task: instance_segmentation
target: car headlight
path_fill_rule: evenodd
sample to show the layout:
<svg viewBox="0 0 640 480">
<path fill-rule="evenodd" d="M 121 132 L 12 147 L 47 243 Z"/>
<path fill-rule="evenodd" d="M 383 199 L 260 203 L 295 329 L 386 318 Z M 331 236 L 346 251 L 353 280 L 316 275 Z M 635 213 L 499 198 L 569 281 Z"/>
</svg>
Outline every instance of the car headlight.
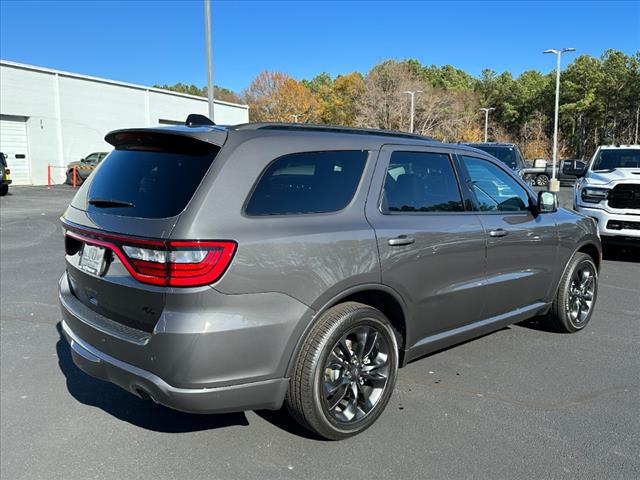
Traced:
<svg viewBox="0 0 640 480">
<path fill-rule="evenodd" d="M 608 198 L 609 192 L 610 190 L 606 188 L 584 187 L 581 193 L 581 197 L 584 202 L 591 203 L 597 203 Z"/>
</svg>

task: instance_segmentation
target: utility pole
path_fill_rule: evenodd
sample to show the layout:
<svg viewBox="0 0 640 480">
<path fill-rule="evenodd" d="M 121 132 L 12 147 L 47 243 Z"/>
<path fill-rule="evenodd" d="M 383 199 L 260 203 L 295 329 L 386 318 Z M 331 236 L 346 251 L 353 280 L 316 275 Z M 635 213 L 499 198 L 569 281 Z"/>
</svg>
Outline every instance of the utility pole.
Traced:
<svg viewBox="0 0 640 480">
<path fill-rule="evenodd" d="M 406 91 L 402 93 L 404 93 L 410 95 L 410 133 L 414 133 L 414 124 L 415 104 L 415 98 L 416 94 L 421 93 L 423 92 L 421 91 Z"/>
<path fill-rule="evenodd" d="M 484 107 L 486 108 L 480 108 L 480 111 L 482 111 L 485 113 L 485 117 L 484 138 L 484 143 L 488 143 L 488 123 L 489 113 L 496 109 L 493 107 L 487 107 L 489 108 Z"/>
<path fill-rule="evenodd" d="M 213 76 L 212 53 L 211 26 L 211 11 L 210 0 L 204 0 L 205 29 L 207 62 L 208 96 L 209 117 L 215 124 L 214 113 L 214 89 Z"/>
<path fill-rule="evenodd" d="M 557 179 L 557 156 L 558 134 L 559 103 L 560 81 L 560 77 L 561 57 L 563 53 L 575 51 L 575 48 L 564 48 L 560 50 L 551 49 L 546 50 L 542 53 L 547 54 L 552 53 L 556 55 L 556 82 L 555 103 L 554 126 L 553 149 L 552 180 L 550 180 L 549 187 L 549 191 L 558 192 L 560 187 L 559 182 Z"/>
</svg>

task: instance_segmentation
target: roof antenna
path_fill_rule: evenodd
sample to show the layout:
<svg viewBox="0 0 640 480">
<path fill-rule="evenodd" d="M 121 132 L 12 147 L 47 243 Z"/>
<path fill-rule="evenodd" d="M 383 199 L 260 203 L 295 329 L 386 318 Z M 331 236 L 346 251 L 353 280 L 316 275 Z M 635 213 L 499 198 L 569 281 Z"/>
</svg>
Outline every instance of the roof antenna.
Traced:
<svg viewBox="0 0 640 480">
<path fill-rule="evenodd" d="M 215 126 L 215 123 L 205 115 L 197 114 L 189 114 L 185 122 L 185 125 L 190 127 L 195 126 Z"/>
</svg>

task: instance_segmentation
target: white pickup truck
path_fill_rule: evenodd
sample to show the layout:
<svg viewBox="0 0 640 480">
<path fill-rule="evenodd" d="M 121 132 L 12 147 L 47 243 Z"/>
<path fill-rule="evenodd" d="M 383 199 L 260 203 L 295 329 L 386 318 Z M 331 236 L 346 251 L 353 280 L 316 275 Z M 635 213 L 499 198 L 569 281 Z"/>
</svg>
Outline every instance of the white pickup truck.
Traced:
<svg viewBox="0 0 640 480">
<path fill-rule="evenodd" d="M 612 242 L 631 241 L 640 245 L 640 145 L 616 145 L 614 146 L 600 146 L 584 169 L 563 168 L 563 173 L 578 176 L 574 189 L 574 209 L 578 212 L 596 219 L 602 240 Z"/>
</svg>

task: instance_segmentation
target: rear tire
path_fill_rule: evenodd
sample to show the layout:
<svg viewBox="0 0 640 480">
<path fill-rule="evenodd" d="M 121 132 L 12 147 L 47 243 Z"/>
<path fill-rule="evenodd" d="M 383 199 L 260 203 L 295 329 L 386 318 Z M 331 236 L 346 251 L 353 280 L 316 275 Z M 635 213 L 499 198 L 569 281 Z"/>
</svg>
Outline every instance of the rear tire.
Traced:
<svg viewBox="0 0 640 480">
<path fill-rule="evenodd" d="M 598 274 L 596 266 L 592 258 L 584 253 L 576 253 L 571 259 L 567 268 L 560 281 L 557 293 L 553 303 L 549 317 L 552 326 L 558 331 L 564 333 L 574 333 L 584 329 L 592 316 L 597 296 L 598 280 Z"/>
<path fill-rule="evenodd" d="M 0 186 L 0 196 L 5 196 L 8 194 L 9 188 L 8 184 L 3 184 L 5 185 Z"/>
<path fill-rule="evenodd" d="M 305 338 L 296 362 L 285 401 L 290 414 L 303 426 L 330 440 L 344 439 L 362 432 L 374 423 L 381 414 L 388 403 L 396 382 L 398 365 L 398 345 L 395 332 L 388 319 L 377 309 L 355 302 L 347 302 L 333 307 L 323 314 Z"/>
</svg>

